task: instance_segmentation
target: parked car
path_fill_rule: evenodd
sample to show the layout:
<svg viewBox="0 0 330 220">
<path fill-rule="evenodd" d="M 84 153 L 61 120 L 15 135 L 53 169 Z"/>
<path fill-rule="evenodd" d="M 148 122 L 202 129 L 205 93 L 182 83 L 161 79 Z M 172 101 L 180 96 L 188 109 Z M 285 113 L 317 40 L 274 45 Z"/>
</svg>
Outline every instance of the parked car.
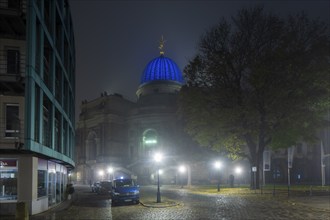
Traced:
<svg viewBox="0 0 330 220">
<path fill-rule="evenodd" d="M 100 186 L 100 182 L 94 182 L 91 186 L 91 191 L 97 193 L 99 189 Z"/>
<path fill-rule="evenodd" d="M 128 202 L 139 203 L 139 185 L 136 184 L 135 180 L 131 179 L 117 179 L 113 181 L 112 186 L 111 198 L 113 204 L 120 203 L 124 203 Z"/>
<path fill-rule="evenodd" d="M 112 189 L 112 182 L 108 181 L 101 181 L 99 187 L 98 191 L 97 192 L 98 194 L 107 195 L 111 195 Z"/>
</svg>

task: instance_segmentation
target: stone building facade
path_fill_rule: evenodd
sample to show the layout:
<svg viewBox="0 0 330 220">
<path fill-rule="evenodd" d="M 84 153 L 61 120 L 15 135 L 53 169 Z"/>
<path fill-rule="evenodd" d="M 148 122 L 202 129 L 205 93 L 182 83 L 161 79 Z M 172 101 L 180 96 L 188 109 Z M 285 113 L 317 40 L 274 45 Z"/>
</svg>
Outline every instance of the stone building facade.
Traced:
<svg viewBox="0 0 330 220">
<path fill-rule="evenodd" d="M 177 100 L 180 89 L 184 82 L 180 71 L 174 61 L 167 57 L 161 52 L 160 56 L 150 61 L 146 66 L 142 74 L 140 84 L 136 91 L 137 98 L 136 102 L 129 101 L 119 94 L 112 94 L 102 93 L 100 97 L 90 101 L 83 101 L 81 105 L 81 112 L 76 132 L 77 160 L 76 178 L 79 183 L 89 184 L 96 181 L 107 180 L 124 176 L 137 178 L 139 183 L 152 183 L 155 179 L 155 173 L 159 167 L 163 169 L 162 181 L 168 183 L 177 183 L 180 176 L 176 168 L 183 163 L 188 170 L 184 177 L 190 183 L 213 183 L 217 181 L 218 173 L 214 169 L 212 164 L 219 155 L 204 148 L 200 148 L 184 131 L 183 125 L 177 115 Z M 320 164 L 321 154 L 318 146 L 314 147 L 304 144 L 296 147 L 291 175 L 292 183 L 309 182 L 320 182 Z M 287 169 L 287 149 L 270 152 L 270 167 L 265 168 L 264 176 L 260 176 L 266 184 L 274 182 L 283 183 L 288 182 Z M 227 164 L 221 171 L 221 182 L 228 183 L 230 175 L 237 175 L 236 181 L 243 183 L 249 183 L 251 175 L 250 166 L 246 160 L 232 161 L 222 158 Z M 158 165 L 152 159 L 155 152 L 162 152 L 165 156 L 163 163 Z M 239 176 L 235 172 L 235 168 L 239 164 L 244 170 Z M 328 132 L 321 137 L 328 147 L 329 141 Z M 328 168 L 325 173 L 329 180 Z"/>
<path fill-rule="evenodd" d="M 171 182 L 175 182 L 176 170 L 178 164 L 187 162 L 188 158 L 186 152 L 190 149 L 199 150 L 198 146 L 184 133 L 182 125 L 176 114 L 177 108 L 177 95 L 183 83 L 182 74 L 175 62 L 162 54 L 148 63 L 141 77 L 141 83 L 136 92 L 138 98 L 136 102 L 129 101 L 119 94 L 112 94 L 102 93 L 100 97 L 91 101 L 83 101 L 81 105 L 81 112 L 76 132 L 77 160 L 76 178 L 78 182 L 87 184 L 98 180 L 105 179 L 120 178 L 121 176 L 138 178 L 140 183 L 148 183 L 153 180 L 149 178 L 155 173 L 155 167 L 153 163 L 152 157 L 155 152 L 162 152 L 165 156 L 163 167 L 169 175 L 164 175 L 165 181 Z M 110 167 L 114 169 L 114 173 L 108 173 L 107 170 Z"/>
</svg>

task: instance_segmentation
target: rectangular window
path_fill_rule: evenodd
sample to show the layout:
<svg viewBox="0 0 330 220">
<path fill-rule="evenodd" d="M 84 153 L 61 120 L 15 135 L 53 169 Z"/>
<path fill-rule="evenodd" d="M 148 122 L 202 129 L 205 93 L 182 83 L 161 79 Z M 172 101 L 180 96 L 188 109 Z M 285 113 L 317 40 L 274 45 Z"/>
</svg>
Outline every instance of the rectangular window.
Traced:
<svg viewBox="0 0 330 220">
<path fill-rule="evenodd" d="M 45 170 L 38 170 L 38 189 L 37 194 L 38 192 L 38 198 L 41 197 L 46 196 L 47 194 L 47 171 Z"/>
<path fill-rule="evenodd" d="M 62 56 L 62 49 L 63 41 L 62 32 L 63 28 L 62 26 L 62 22 L 58 13 L 57 11 L 56 13 L 56 47 L 59 55 Z"/>
<path fill-rule="evenodd" d="M 52 30 L 52 5 L 53 1 L 44 1 L 44 20 L 47 27 L 49 33 L 51 34 L 53 33 Z"/>
<path fill-rule="evenodd" d="M 18 177 L 17 160 L 15 159 L 6 159 L 8 158 L 2 159 L 0 157 L 0 200 L 17 200 L 17 175 Z"/>
<path fill-rule="evenodd" d="M 20 9 L 21 7 L 21 0 L 8 0 L 8 8 L 13 9 Z"/>
<path fill-rule="evenodd" d="M 45 33 L 44 38 L 44 67 L 43 80 L 46 85 L 51 92 L 52 89 L 52 63 L 53 51 L 51 46 L 47 38 L 47 36 Z"/>
<path fill-rule="evenodd" d="M 63 136 L 62 134 L 63 138 L 63 152 L 62 150 L 63 154 L 64 154 L 68 156 L 67 149 L 68 151 L 68 134 L 67 125 L 68 125 L 66 120 L 64 119 L 63 118 L 64 123 L 63 121 Z"/>
<path fill-rule="evenodd" d="M 55 83 L 55 97 L 57 101 L 61 104 L 62 102 L 62 69 L 60 65 L 58 60 L 56 60 L 56 65 L 55 80 L 56 78 Z"/>
<path fill-rule="evenodd" d="M 35 117 L 34 124 L 35 122 L 34 131 L 34 140 L 39 143 L 40 143 L 40 87 L 36 85 L 35 88 Z"/>
<path fill-rule="evenodd" d="M 61 195 L 63 192 L 63 187 L 62 189 L 63 185 L 61 185 L 61 172 L 56 172 L 56 203 L 59 203 L 61 200 Z M 58 163 L 57 166 L 59 166 Z"/>
<path fill-rule="evenodd" d="M 42 197 L 47 196 L 47 173 L 48 165 L 47 160 L 39 159 L 38 160 L 38 188 L 37 190 L 38 198 Z"/>
<path fill-rule="evenodd" d="M 67 80 L 64 80 L 64 84 L 63 99 L 63 107 L 64 111 L 68 114 L 68 108 L 69 92 L 69 85 Z"/>
<path fill-rule="evenodd" d="M 48 205 L 51 206 L 55 204 L 56 202 L 56 167 L 55 163 L 48 161 Z"/>
<path fill-rule="evenodd" d="M 52 132 L 52 125 L 51 121 L 52 117 L 51 105 L 49 100 L 45 94 L 43 97 L 43 126 L 42 130 L 43 134 L 42 139 L 43 137 L 43 145 L 44 145 L 51 148 Z"/>
<path fill-rule="evenodd" d="M 41 57 L 41 47 L 40 43 L 41 41 L 41 37 L 43 33 L 41 27 L 40 21 L 37 18 L 36 23 L 36 29 L 35 46 L 35 69 L 36 73 L 40 75 L 40 71 Z"/>
<path fill-rule="evenodd" d="M 62 128 L 62 124 L 61 115 L 59 111 L 57 109 L 55 112 L 55 138 L 54 136 L 55 140 L 55 149 L 57 152 L 61 152 L 61 145 L 62 135 L 61 137 L 62 131 L 61 132 Z"/>
<path fill-rule="evenodd" d="M 20 57 L 19 50 L 15 50 L 12 49 L 8 50 L 7 51 L 7 74 L 19 74 L 19 69 Z"/>
<path fill-rule="evenodd" d="M 20 127 L 19 112 L 19 105 L 17 104 L 6 104 L 6 122 L 5 137 L 9 137 L 14 138 L 19 136 Z"/>
<path fill-rule="evenodd" d="M 67 39 L 65 39 L 64 44 L 64 58 L 63 56 L 64 62 L 64 67 L 67 72 L 68 72 L 69 56 L 69 45 L 67 41 Z"/>
</svg>

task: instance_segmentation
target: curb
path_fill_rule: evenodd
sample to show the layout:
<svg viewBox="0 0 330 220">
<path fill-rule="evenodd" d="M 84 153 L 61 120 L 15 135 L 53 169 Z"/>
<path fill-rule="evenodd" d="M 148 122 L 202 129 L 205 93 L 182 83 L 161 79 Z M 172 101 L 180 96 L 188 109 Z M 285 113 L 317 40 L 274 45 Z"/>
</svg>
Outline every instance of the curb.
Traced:
<svg viewBox="0 0 330 220">
<path fill-rule="evenodd" d="M 145 207 L 154 208 L 164 208 L 178 206 L 181 204 L 179 203 L 178 203 L 174 201 L 168 201 L 159 203 L 155 202 L 148 202 L 150 201 L 146 202 L 140 201 L 140 204 Z"/>
</svg>

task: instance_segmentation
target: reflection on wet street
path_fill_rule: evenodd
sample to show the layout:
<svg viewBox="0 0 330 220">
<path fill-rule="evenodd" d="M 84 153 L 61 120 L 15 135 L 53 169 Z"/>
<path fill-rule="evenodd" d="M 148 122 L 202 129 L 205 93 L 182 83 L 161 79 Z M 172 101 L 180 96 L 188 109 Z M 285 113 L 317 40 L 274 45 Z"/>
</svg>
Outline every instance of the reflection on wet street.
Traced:
<svg viewBox="0 0 330 220">
<path fill-rule="evenodd" d="M 106 196 L 98 195 L 90 191 L 89 187 L 77 187 L 75 200 L 71 206 L 64 210 L 52 212 L 52 211 L 33 216 L 29 219 L 36 220 L 55 220 L 59 219 L 64 220 L 82 219 L 89 220 L 104 219 L 111 220 L 132 219 L 151 220 L 162 219 L 166 220 L 171 219 L 185 219 L 189 220 L 198 219 L 221 219 L 225 220 L 240 219 L 326 219 L 330 216 L 329 210 L 316 209 L 293 203 L 286 199 L 281 199 L 253 193 L 248 195 L 200 194 L 192 194 L 184 189 L 171 189 L 171 187 L 165 187 L 161 189 L 163 198 L 178 201 L 178 205 L 172 207 L 160 208 L 152 208 L 146 207 L 140 204 L 135 205 L 133 204 L 111 206 L 111 200 Z M 141 187 L 141 200 L 156 200 L 156 186 Z"/>
</svg>

